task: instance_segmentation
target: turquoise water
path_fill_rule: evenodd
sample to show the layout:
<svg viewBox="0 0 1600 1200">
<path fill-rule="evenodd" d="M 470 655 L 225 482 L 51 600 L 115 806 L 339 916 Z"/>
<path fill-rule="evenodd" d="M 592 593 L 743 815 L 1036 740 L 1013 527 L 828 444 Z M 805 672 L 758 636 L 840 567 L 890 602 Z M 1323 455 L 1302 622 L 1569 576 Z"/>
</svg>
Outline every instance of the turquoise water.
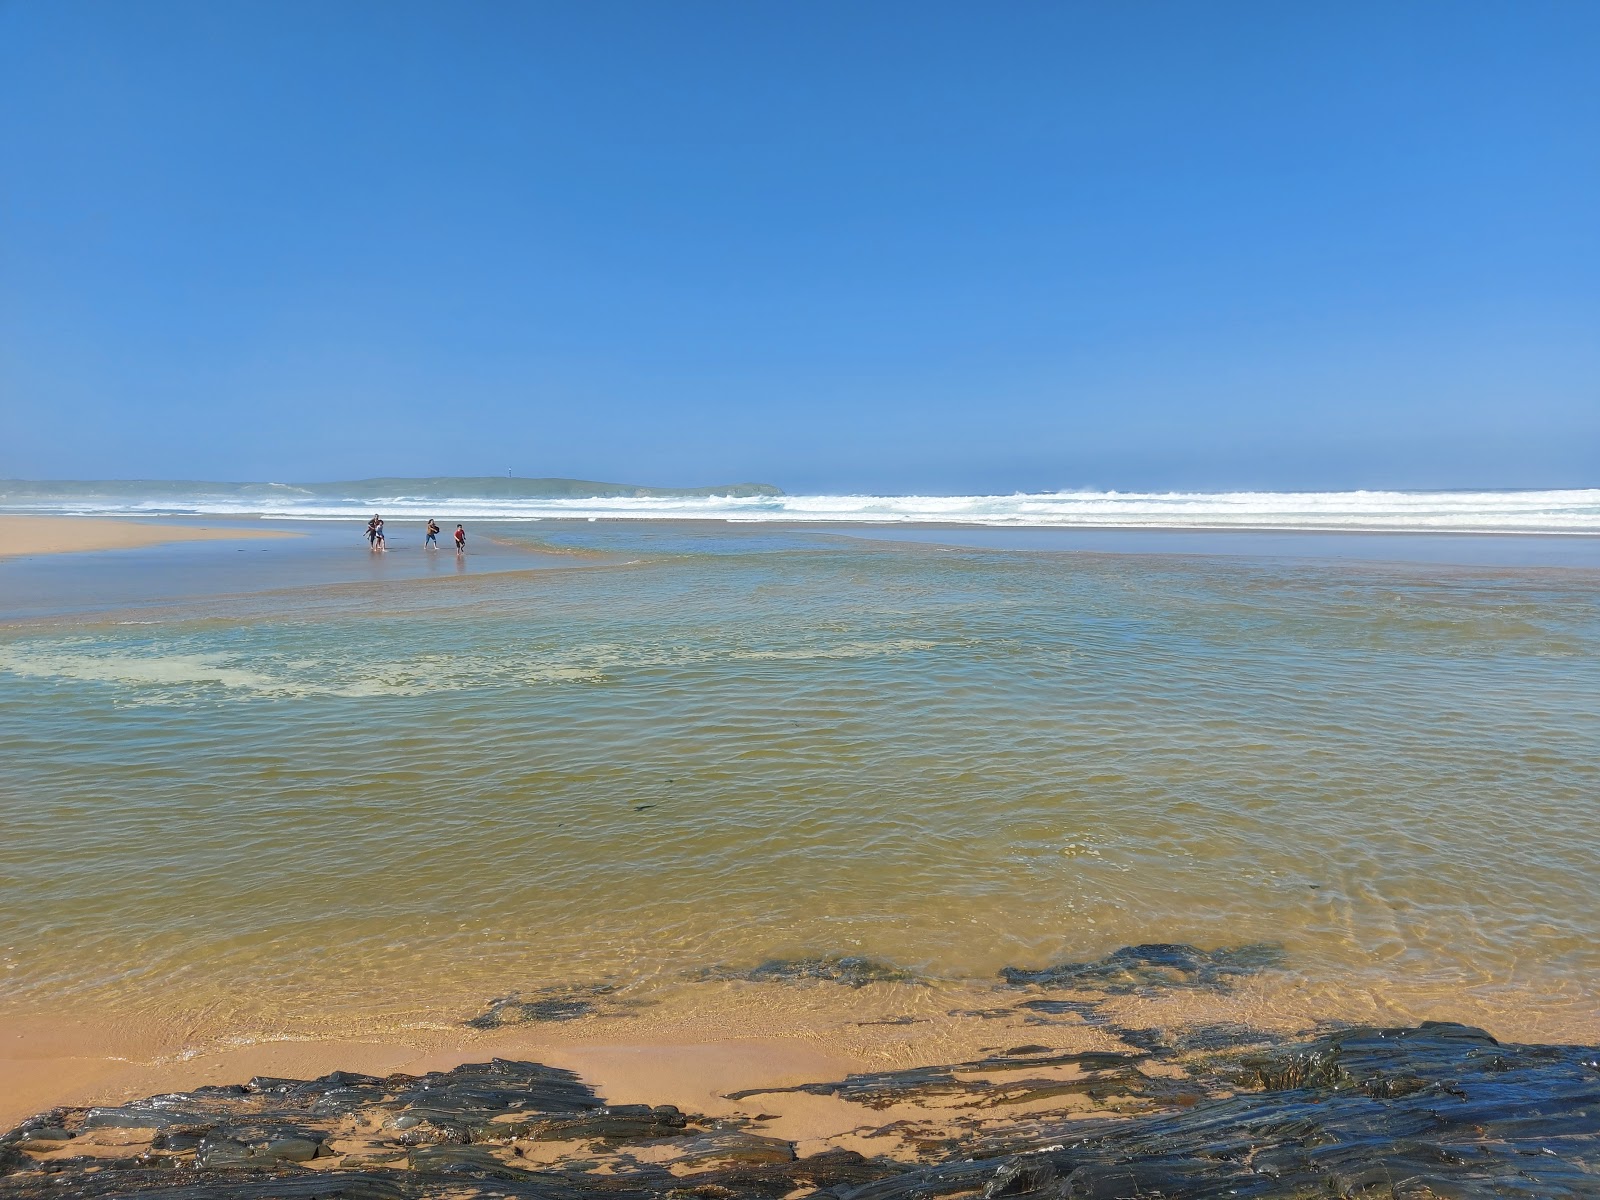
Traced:
<svg viewBox="0 0 1600 1200">
<path fill-rule="evenodd" d="M 560 982 L 613 980 L 643 990 L 711 967 L 804 953 L 863 953 L 939 977 L 972 978 L 1145 941 L 1282 944 L 1286 979 L 1312 997 L 1428 990 L 1563 1019 L 1590 1019 L 1600 952 L 1600 606 L 1594 569 L 1368 561 L 1276 554 L 1116 553 L 939 545 L 792 528 L 550 522 L 475 528 L 475 552 L 462 567 L 403 545 L 378 565 L 342 526 L 248 556 L 227 542 L 9 563 L 0 569 L 0 732 L 6 836 L 0 843 L 0 946 L 7 1011 L 186 1011 L 239 1027 L 460 1019 L 486 996 Z"/>
</svg>

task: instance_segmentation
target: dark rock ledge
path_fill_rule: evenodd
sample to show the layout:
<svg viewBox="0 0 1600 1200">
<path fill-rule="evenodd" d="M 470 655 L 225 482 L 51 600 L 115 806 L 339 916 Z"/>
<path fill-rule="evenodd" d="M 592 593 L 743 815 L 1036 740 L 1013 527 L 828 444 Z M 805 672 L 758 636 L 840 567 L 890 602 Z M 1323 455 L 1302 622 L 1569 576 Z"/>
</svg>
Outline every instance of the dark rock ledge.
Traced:
<svg viewBox="0 0 1600 1200">
<path fill-rule="evenodd" d="M 939 1138 L 902 1140 L 900 1158 L 869 1158 L 841 1149 L 799 1159 L 790 1143 L 762 1134 L 760 1120 L 713 1120 L 664 1106 L 607 1105 L 573 1074 L 532 1063 L 496 1061 L 418 1077 L 332 1074 L 311 1081 L 265 1078 L 102 1108 L 53 1109 L 0 1136 L 0 1196 L 21 1198 L 138 1197 L 144 1200 L 407 1200 L 502 1197 L 535 1200 L 771 1200 L 808 1194 L 840 1200 L 1013 1200 L 1237 1197 L 1435 1199 L 1600 1197 L 1600 1048 L 1500 1044 L 1482 1030 L 1445 1023 L 1414 1028 L 1340 1030 L 1291 1047 L 1162 1047 L 1125 1054 L 1069 1055 L 1023 1045 L 976 1062 L 865 1076 L 804 1088 L 861 1104 L 864 1116 L 894 1100 L 955 1102 L 960 1115 Z M 1000 1117 L 1008 1094 L 1033 1101 L 1025 1116 Z M 1083 1103 L 1105 1105 L 1084 1117 L 1065 1114 Z"/>
</svg>

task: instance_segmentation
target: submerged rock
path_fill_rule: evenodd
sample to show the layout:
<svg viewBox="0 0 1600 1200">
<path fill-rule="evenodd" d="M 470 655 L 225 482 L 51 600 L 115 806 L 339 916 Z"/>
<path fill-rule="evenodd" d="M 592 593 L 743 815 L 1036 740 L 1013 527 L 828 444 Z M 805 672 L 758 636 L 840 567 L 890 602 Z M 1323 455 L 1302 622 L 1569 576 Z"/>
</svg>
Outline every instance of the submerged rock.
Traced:
<svg viewBox="0 0 1600 1200">
<path fill-rule="evenodd" d="M 921 982 L 915 973 L 877 960 L 862 956 L 827 956 L 809 958 L 768 960 L 752 968 L 713 967 L 699 971 L 699 977 L 706 980 L 741 980 L 753 982 L 798 982 L 812 980 L 834 982 L 857 988 L 873 983 L 886 982 Z"/>
<path fill-rule="evenodd" d="M 600 1010 L 600 999 L 617 991 L 613 985 L 600 985 L 546 989 L 527 998 L 516 992 L 490 1001 L 484 1013 L 462 1022 L 470 1028 L 493 1029 L 508 1025 L 532 1022 L 562 1022 L 594 1015 Z"/>
<path fill-rule="evenodd" d="M 1123 947 L 1100 959 L 1087 962 L 1069 962 L 1035 970 L 1012 967 L 1002 968 L 1001 976 L 1008 984 L 1070 989 L 1093 989 L 1112 994 L 1127 994 L 1173 989 L 1227 990 L 1235 978 L 1284 965 L 1285 957 L 1281 948 L 1266 943 L 1207 951 L 1185 944 L 1154 943 Z"/>
<path fill-rule="evenodd" d="M 1145 1074 L 1153 1055 L 1067 1054 L 1032 1044 L 970 1062 L 856 1076 L 795 1090 L 845 1097 L 864 1106 L 935 1097 L 973 1102 L 954 1129 L 919 1143 L 937 1160 L 915 1165 L 836 1149 L 799 1160 L 793 1145 L 746 1123 L 711 1120 L 666 1106 L 607 1105 L 571 1073 L 531 1063 L 496 1060 L 419 1077 L 332 1075 L 309 1081 L 273 1079 L 150 1098 L 123 1106 L 52 1110 L 0 1137 L 0 1196 L 28 1200 L 255 1200 L 489 1200 L 770 1200 L 814 1191 L 826 1200 L 932 1200 L 970 1196 L 1001 1200 L 1146 1197 L 1407 1200 L 1515 1197 L 1561 1200 L 1600 1196 L 1600 1047 L 1502 1045 L 1482 1030 L 1445 1023 L 1411 1028 L 1341 1030 L 1279 1050 L 1237 1049 L 1256 1032 L 1227 1026 L 1170 1038 L 1222 1052 L 1203 1061 L 1216 1087 L 1204 1095 L 1189 1081 Z M 1099 1089 L 1109 1105 L 1120 1092 L 1154 1109 L 1132 1117 L 1069 1119 L 1066 1107 L 1032 1110 L 1024 1120 L 1002 1117 L 991 1100 L 1032 1081 L 1034 1099 L 1053 1097 L 1044 1086 Z M 570 1145 L 567 1155 L 531 1152 L 533 1143 Z"/>
</svg>

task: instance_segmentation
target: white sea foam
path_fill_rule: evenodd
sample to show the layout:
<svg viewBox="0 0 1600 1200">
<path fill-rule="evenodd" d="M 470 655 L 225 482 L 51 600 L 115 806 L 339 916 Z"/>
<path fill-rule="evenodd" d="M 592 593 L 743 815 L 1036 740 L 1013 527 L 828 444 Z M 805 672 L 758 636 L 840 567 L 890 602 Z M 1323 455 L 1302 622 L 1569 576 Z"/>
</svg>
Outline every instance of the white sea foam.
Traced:
<svg viewBox="0 0 1600 1200">
<path fill-rule="evenodd" d="M 180 653 L 148 654 L 81 652 L 53 648 L 40 653 L 20 646 L 0 647 L 0 671 L 31 678 L 65 679 L 167 689 L 207 686 L 263 692 L 279 690 L 274 681 L 257 672 L 233 666 L 224 656 Z"/>
<path fill-rule="evenodd" d="M 248 663 L 239 655 L 191 652 L 173 648 L 133 650 L 80 643 L 22 643 L 0 646 L 0 672 L 26 678 L 110 684 L 125 690 L 129 699 L 144 703 L 180 702 L 208 696 L 235 695 L 269 697 L 413 695 L 435 690 L 409 680 L 380 662 L 353 680 L 329 673 L 313 676 L 283 670 L 278 662 Z"/>
<path fill-rule="evenodd" d="M 0 644 L 0 676 L 113 685 L 121 703 L 138 704 L 182 704 L 228 698 L 269 699 L 412 697 L 487 688 L 603 682 L 614 675 L 650 668 L 676 668 L 720 661 L 810 662 L 895 656 L 935 647 L 933 642 L 907 638 L 837 643 L 822 642 L 776 648 L 726 647 L 671 643 L 630 647 L 606 643 L 555 648 L 508 648 L 493 654 L 426 654 L 399 660 L 334 649 L 315 659 L 293 658 L 267 649 L 249 653 L 217 653 L 197 646 L 192 638 L 135 647 L 74 637 Z"/>
<path fill-rule="evenodd" d="M 375 511 L 399 519 L 496 520 L 612 519 L 887 524 L 931 522 L 1023 527 L 1221 528 L 1458 532 L 1600 533 L 1600 487 L 1587 489 L 1423 492 L 1399 491 L 1292 492 L 1114 492 L 1082 491 L 955 496 L 818 495 L 664 498 L 655 497 L 510 499 L 457 496 L 371 495 L 338 499 L 285 492 L 256 495 L 56 499 L 9 506 L 15 511 L 87 514 L 257 516 L 271 519 L 356 520 Z"/>
<path fill-rule="evenodd" d="M 904 638 L 875 642 L 851 642 L 829 647 L 811 647 L 774 650 L 749 650 L 735 653 L 734 657 L 751 660 L 790 661 L 812 661 L 828 659 L 856 659 L 892 656 L 936 648 L 937 643 L 925 640 Z"/>
</svg>

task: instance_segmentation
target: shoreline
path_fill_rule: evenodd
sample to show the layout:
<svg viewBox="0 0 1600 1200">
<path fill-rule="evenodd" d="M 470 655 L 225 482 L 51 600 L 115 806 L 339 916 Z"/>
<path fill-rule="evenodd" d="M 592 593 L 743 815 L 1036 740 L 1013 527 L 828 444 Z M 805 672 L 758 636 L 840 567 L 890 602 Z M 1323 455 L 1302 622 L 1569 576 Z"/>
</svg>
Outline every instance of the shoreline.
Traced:
<svg viewBox="0 0 1600 1200">
<path fill-rule="evenodd" d="M 310 1029 L 201 1030 L 198 1016 L 177 1013 L 124 1020 L 34 1016 L 0 1017 L 0 1130 L 59 1105 L 119 1104 L 139 1096 L 230 1083 L 256 1075 L 311 1077 L 335 1070 L 420 1073 L 493 1057 L 533 1060 L 576 1071 L 602 1095 L 621 1104 L 644 1096 L 714 1115 L 731 1115 L 741 1108 L 722 1101 L 726 1093 L 969 1058 L 1009 1045 L 1040 1042 L 1060 1051 L 1126 1052 L 1126 1033 L 1226 1025 L 1284 1038 L 1309 1031 L 1315 1022 L 1294 1011 L 1273 1012 L 1268 981 L 1251 980 L 1238 988 L 1151 987 L 1141 996 L 1082 990 L 1040 992 L 943 981 L 841 982 L 825 978 L 761 983 L 739 978 L 605 1000 L 574 1014 L 581 988 L 488 1006 L 494 1024 L 481 1018 L 335 1030 L 322 1037 Z M 1348 1018 L 1396 1022 L 1414 1018 L 1409 1010 L 1348 1010 Z"/>
<path fill-rule="evenodd" d="M 1287 1037 L 1226 1023 L 1099 1044 L 1083 1037 L 922 1046 L 920 1053 L 867 1055 L 772 1036 L 678 1043 L 570 1045 L 495 1039 L 467 1055 L 411 1053 L 387 1044 L 342 1044 L 336 1066 L 286 1054 L 232 1054 L 191 1072 L 178 1091 L 146 1079 L 118 1096 L 55 1106 L 12 1126 L 0 1120 L 0 1176 L 13 1196 L 173 1196 L 173 1186 L 215 1197 L 335 1195 L 510 1197 L 652 1195 L 747 1200 L 810 1196 L 912 1200 L 975 1195 L 1076 1196 L 1354 1195 L 1376 1181 L 1400 1195 L 1499 1195 L 1501 1182 L 1552 1196 L 1586 1196 L 1600 1166 L 1600 1124 L 1592 1112 L 1595 1045 L 1501 1042 L 1491 1030 L 1454 1022 L 1328 1026 Z"/>
<path fill-rule="evenodd" d="M 244 539 L 278 539 L 298 536 L 293 531 L 241 528 L 224 526 L 151 523 L 115 517 L 10 515 L 3 522 L 4 534 L 0 541 L 0 558 L 11 558 L 140 548 L 178 542 Z"/>
<path fill-rule="evenodd" d="M 339 1069 L 375 1074 L 440 1070 L 489 1058 L 530 1059 L 577 1072 L 603 1096 L 619 1104 L 651 1098 L 714 1115 L 732 1115 L 741 1109 L 725 1093 L 753 1088 L 791 1086 L 855 1072 L 977 1054 L 996 1040 L 1048 1040 L 1064 1049 L 1107 1049 L 1117 1044 L 1114 1034 L 1070 1021 L 1021 1032 L 1021 1023 L 954 1006 L 993 998 L 969 989 L 894 983 L 759 984 L 740 981 L 690 987 L 661 998 L 649 996 L 569 1018 L 558 1000 L 549 1014 L 476 1029 L 472 1022 L 413 1024 L 366 1032 L 343 1030 L 330 1036 L 260 1032 L 246 1040 L 216 1030 L 206 1037 L 179 1019 L 146 1025 L 68 1017 L 0 1017 L 0 1131 L 57 1106 L 122 1103 L 142 1095 L 233 1082 L 256 1075 L 312 1077 Z"/>
<path fill-rule="evenodd" d="M 1218 1037 L 1281 1042 L 1347 1026 L 1403 1026 L 1438 1020 L 1478 1026 L 1520 1043 L 1600 1043 L 1600 1013 L 1588 1011 L 1545 1020 L 1517 1005 L 1395 981 L 1393 989 L 1354 995 L 1280 971 L 1229 967 L 1230 952 L 1164 945 L 1125 947 L 1098 961 L 1050 967 L 1019 984 L 876 976 L 851 976 L 814 974 L 819 959 L 775 962 L 783 973 L 691 982 L 644 990 L 573 986 L 541 988 L 485 1002 L 476 1016 L 461 1012 L 358 1025 L 340 1022 L 211 1023 L 203 1009 L 137 1010 L 126 1015 L 0 1014 L 0 1130 L 59 1106 L 121 1104 L 141 1096 L 233 1083 L 258 1075 L 309 1078 L 335 1071 L 419 1074 L 492 1058 L 529 1059 L 576 1072 L 601 1095 L 617 1103 L 666 1102 L 714 1116 L 734 1116 L 743 1109 L 723 1100 L 731 1092 L 974 1059 L 1012 1046 L 1041 1043 L 1054 1052 L 1130 1053 L 1152 1042 Z"/>
</svg>

